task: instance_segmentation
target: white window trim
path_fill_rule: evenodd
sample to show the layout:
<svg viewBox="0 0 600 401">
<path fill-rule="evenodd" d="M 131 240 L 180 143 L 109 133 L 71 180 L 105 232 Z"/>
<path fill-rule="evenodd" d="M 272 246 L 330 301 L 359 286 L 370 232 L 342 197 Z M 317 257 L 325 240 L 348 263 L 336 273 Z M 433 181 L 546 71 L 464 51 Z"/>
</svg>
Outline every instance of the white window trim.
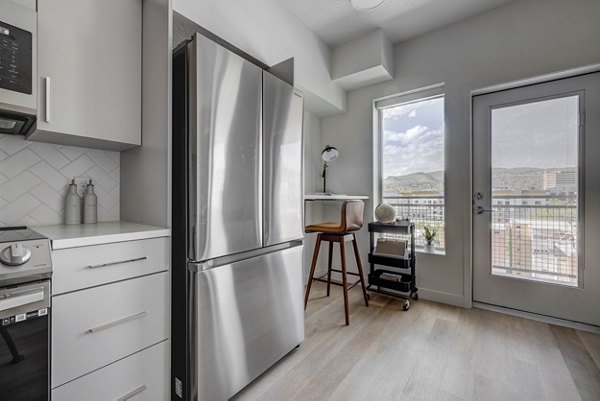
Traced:
<svg viewBox="0 0 600 401">
<path fill-rule="evenodd" d="M 421 101 L 446 95 L 445 90 L 445 83 L 439 83 L 387 96 L 373 100 L 372 110 L 373 120 L 373 176 L 372 197 L 374 204 L 381 204 L 383 195 L 381 185 L 381 179 L 383 167 L 382 158 L 382 144 L 381 119 L 380 112 L 384 109 L 414 102 Z M 417 251 L 439 255 L 445 255 L 445 250 L 437 250 L 430 252 L 424 251 L 423 247 L 418 247 Z M 374 217 L 374 211 L 375 207 L 373 207 L 373 219 Z M 444 166 L 444 171 L 446 170 L 446 166 Z"/>
<path fill-rule="evenodd" d="M 380 123 L 380 111 L 387 108 L 424 99 L 438 97 L 445 94 L 445 83 L 439 83 L 406 91 L 373 100 L 372 108 L 373 122 L 373 175 L 372 198 L 375 204 L 380 204 L 382 201 L 382 193 L 380 179 L 382 172 L 382 148 L 382 135 Z"/>
</svg>

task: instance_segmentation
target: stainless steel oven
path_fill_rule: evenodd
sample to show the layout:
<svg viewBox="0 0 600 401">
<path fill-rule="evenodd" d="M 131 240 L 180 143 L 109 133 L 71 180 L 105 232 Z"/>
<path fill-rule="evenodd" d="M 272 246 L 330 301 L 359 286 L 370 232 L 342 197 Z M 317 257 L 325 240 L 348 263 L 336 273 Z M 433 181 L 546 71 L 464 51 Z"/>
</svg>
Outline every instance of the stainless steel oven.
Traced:
<svg viewBox="0 0 600 401">
<path fill-rule="evenodd" d="M 49 367 L 50 291 L 49 280 L 37 282 L 0 289 L 0 399 L 8 401 L 46 401 L 50 399 L 49 392 Z"/>
<path fill-rule="evenodd" d="M 52 270 L 49 240 L 38 233 L 25 227 L 0 227 L 0 401 L 48 401 L 50 397 L 49 371 L 51 296 L 50 278 Z"/>
</svg>

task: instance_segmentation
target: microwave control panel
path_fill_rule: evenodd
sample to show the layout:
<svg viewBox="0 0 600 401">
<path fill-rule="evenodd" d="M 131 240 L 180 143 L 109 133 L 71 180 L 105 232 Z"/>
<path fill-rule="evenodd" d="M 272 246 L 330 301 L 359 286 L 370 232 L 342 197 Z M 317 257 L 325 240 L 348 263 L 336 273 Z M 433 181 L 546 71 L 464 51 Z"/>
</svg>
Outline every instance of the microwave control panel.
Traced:
<svg viewBox="0 0 600 401">
<path fill-rule="evenodd" d="M 32 33 L 0 21 L 0 88 L 32 95 Z"/>
</svg>

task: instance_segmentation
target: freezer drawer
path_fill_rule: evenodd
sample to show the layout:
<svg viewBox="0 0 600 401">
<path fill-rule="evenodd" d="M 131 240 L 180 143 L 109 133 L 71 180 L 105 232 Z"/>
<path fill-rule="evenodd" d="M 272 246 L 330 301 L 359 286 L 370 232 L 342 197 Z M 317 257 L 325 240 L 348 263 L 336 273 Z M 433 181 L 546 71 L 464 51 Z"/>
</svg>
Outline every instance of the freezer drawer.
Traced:
<svg viewBox="0 0 600 401">
<path fill-rule="evenodd" d="M 268 246 L 298 239 L 303 237 L 303 220 L 302 216 L 303 206 L 302 142 L 303 132 L 303 99 L 301 94 L 290 85 L 269 73 L 263 71 L 263 130 L 264 134 L 263 145 L 264 175 L 264 245 Z"/>
<path fill-rule="evenodd" d="M 293 248 L 268 254 L 193 274 L 192 282 L 195 288 L 192 294 L 195 320 L 191 326 L 197 331 L 192 334 L 192 351 L 197 354 L 197 364 L 192 367 L 191 375 L 198 378 L 196 387 L 192 386 L 192 400 L 196 391 L 200 400 L 227 400 L 304 340 L 304 319 L 302 293 L 302 246 Z"/>
</svg>

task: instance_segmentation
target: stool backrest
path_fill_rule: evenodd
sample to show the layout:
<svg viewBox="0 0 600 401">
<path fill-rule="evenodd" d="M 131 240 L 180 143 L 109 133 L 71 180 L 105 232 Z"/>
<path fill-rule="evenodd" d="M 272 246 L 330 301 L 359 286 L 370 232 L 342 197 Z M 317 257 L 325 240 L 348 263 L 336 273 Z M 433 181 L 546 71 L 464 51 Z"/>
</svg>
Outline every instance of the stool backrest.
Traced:
<svg viewBox="0 0 600 401">
<path fill-rule="evenodd" d="M 360 200 L 350 200 L 343 202 L 342 209 L 341 222 L 344 232 L 356 231 L 361 229 L 363 225 L 364 202 Z"/>
</svg>

